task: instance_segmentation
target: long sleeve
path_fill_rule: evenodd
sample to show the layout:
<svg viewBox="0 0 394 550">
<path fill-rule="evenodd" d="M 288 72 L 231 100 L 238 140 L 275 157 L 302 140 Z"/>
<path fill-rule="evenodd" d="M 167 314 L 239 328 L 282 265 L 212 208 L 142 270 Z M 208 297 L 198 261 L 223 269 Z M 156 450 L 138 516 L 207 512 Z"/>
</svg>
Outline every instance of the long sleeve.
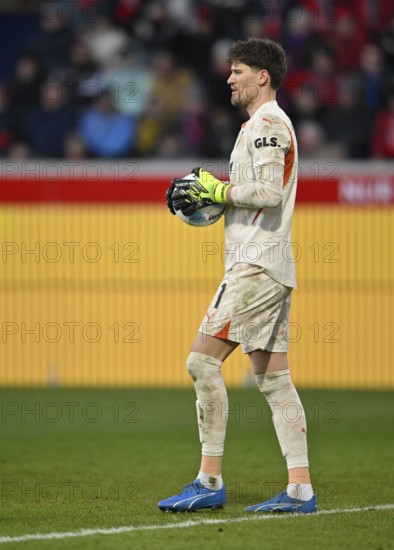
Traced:
<svg viewBox="0 0 394 550">
<path fill-rule="evenodd" d="M 282 200 L 284 192 L 285 168 L 285 161 L 286 155 L 291 149 L 291 135 L 287 127 L 282 120 L 275 118 L 258 117 L 260 119 L 251 121 L 245 129 L 244 138 L 251 156 L 252 162 L 232 179 L 235 185 L 232 190 L 232 201 L 235 206 L 253 209 L 257 208 L 276 207 Z"/>
</svg>

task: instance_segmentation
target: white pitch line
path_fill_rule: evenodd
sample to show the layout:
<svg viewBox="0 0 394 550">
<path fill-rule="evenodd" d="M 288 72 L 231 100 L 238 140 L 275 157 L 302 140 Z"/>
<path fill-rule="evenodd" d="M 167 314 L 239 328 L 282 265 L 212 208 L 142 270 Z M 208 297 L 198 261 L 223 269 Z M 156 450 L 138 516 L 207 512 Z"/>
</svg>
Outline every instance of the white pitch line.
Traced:
<svg viewBox="0 0 394 550">
<path fill-rule="evenodd" d="M 350 513 L 363 512 L 375 510 L 389 510 L 394 509 L 394 504 L 373 505 L 365 507 L 342 509 L 323 510 L 313 514 L 283 514 L 277 515 L 253 514 L 236 518 L 190 520 L 176 523 L 134 526 L 127 526 L 107 528 L 83 529 L 71 532 L 58 532 L 29 534 L 17 536 L 4 536 L 0 537 L 0 544 L 29 541 L 34 540 L 43 540 L 60 539 L 101 535 L 109 535 L 143 531 L 149 531 L 167 529 L 179 529 L 205 525 L 215 525 L 267 520 L 280 520 L 292 518 L 308 517 L 311 518 L 326 515 L 342 513 Z"/>
</svg>

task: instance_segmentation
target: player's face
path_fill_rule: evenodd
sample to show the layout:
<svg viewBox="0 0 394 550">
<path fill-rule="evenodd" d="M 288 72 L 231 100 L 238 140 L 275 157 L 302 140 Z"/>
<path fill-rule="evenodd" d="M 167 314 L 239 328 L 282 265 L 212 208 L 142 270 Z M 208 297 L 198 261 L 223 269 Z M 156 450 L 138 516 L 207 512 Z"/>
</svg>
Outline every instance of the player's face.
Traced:
<svg viewBox="0 0 394 550">
<path fill-rule="evenodd" d="M 242 63 L 234 62 L 231 67 L 231 74 L 227 81 L 231 88 L 231 102 L 233 106 L 246 108 L 250 105 L 258 101 L 261 96 L 261 87 L 266 80 L 266 71 L 262 69 L 262 71 L 254 69 L 247 65 Z"/>
</svg>

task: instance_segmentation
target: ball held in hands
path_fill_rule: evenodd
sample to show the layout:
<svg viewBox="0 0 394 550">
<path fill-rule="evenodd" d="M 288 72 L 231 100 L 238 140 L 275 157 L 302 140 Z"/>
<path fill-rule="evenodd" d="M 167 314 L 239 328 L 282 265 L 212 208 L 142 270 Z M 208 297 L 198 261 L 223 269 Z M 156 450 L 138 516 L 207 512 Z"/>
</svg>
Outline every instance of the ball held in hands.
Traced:
<svg viewBox="0 0 394 550">
<path fill-rule="evenodd" d="M 167 203 L 171 211 L 181 210 L 183 214 L 187 216 L 204 207 L 217 203 L 222 204 L 226 203 L 226 193 L 229 183 L 220 181 L 211 174 L 199 167 L 193 169 L 192 174 L 180 179 L 177 178 L 172 181 L 171 186 L 167 192 Z"/>
</svg>

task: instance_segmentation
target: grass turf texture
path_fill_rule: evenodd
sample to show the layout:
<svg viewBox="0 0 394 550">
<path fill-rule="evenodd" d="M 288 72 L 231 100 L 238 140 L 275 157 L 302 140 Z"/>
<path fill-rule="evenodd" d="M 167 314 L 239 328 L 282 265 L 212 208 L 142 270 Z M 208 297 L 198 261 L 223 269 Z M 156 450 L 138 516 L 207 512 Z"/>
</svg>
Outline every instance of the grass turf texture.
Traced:
<svg viewBox="0 0 394 550">
<path fill-rule="evenodd" d="M 166 514 L 158 510 L 157 501 L 180 491 L 184 484 L 191 482 L 198 470 L 200 449 L 195 418 L 195 396 L 192 390 L 94 389 L 1 389 L 0 394 L 2 411 L 1 424 L 1 503 L 0 536 L 70 531 L 86 528 L 162 525 L 209 519 L 236 519 L 243 515 L 244 506 L 270 498 L 286 485 L 286 469 L 273 428 L 269 411 L 257 389 L 229 390 L 230 408 L 224 470 L 228 491 L 228 504 L 223 511 L 200 511 L 194 514 Z M 393 411 L 393 392 L 339 391 L 300 391 L 307 412 L 310 456 L 315 491 L 318 495 L 319 510 L 362 507 L 378 504 L 394 503 L 392 466 L 394 457 L 392 441 Z M 394 509 L 354 513 L 215 524 L 179 529 L 150 530 L 119 534 L 9 543 L 1 547 L 39 549 L 198 548 L 211 549 L 225 544 L 230 548 L 360 548 L 385 550 L 394 547 L 392 536 Z"/>
</svg>

